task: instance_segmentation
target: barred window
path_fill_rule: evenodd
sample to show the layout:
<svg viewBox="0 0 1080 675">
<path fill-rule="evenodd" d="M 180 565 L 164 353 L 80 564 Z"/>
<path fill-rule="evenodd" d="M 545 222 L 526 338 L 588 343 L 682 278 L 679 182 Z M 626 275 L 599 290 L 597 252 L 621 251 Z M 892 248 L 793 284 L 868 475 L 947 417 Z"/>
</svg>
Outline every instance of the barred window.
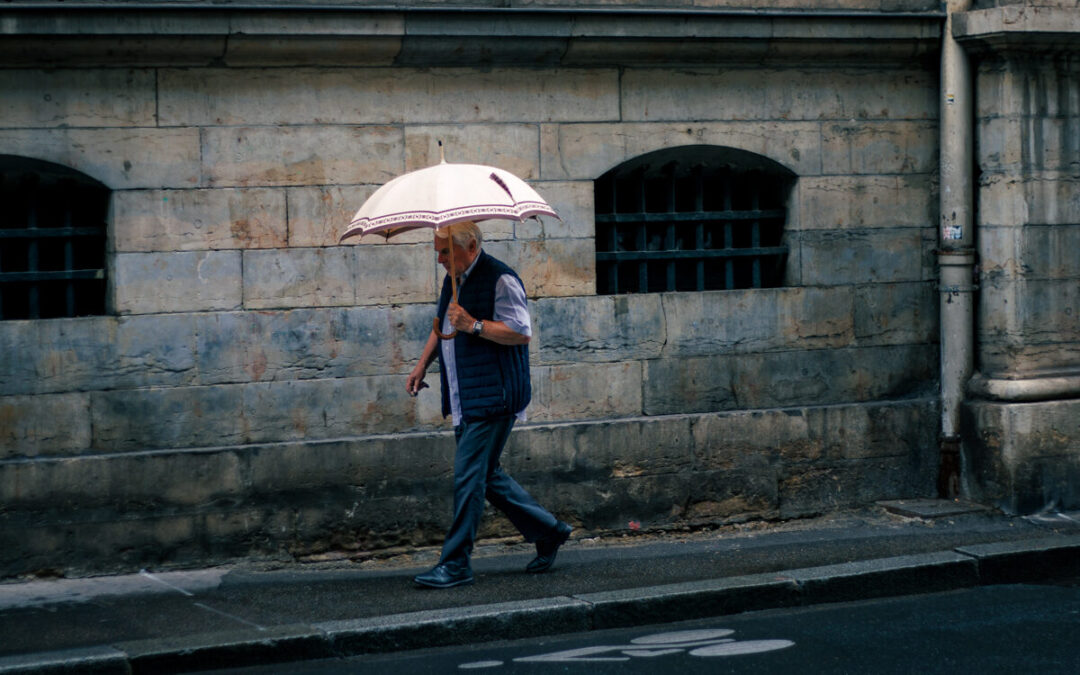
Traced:
<svg viewBox="0 0 1080 675">
<path fill-rule="evenodd" d="M 0 212 L 0 319 L 35 319 L 104 314 L 106 293 L 106 220 L 110 192 L 103 184 L 67 167 L 23 157 L 0 155 L 0 196 L 4 205 Z"/>
<path fill-rule="evenodd" d="M 653 152 L 631 160 L 607 172 L 595 182 L 597 289 L 600 294 L 717 290 L 782 286 L 788 249 L 783 240 L 787 200 L 795 175 L 772 160 L 741 150 L 712 146 L 687 146 Z"/>
</svg>

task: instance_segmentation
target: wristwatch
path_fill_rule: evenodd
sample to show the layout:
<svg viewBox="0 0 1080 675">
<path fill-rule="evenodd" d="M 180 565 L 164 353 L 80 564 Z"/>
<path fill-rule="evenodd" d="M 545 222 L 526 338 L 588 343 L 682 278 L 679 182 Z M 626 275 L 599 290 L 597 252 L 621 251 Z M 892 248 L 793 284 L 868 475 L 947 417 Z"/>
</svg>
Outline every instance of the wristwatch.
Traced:
<svg viewBox="0 0 1080 675">
<path fill-rule="evenodd" d="M 472 333 L 475 336 L 480 336 L 482 332 L 483 328 L 483 320 L 478 320 L 473 324 Z"/>
</svg>

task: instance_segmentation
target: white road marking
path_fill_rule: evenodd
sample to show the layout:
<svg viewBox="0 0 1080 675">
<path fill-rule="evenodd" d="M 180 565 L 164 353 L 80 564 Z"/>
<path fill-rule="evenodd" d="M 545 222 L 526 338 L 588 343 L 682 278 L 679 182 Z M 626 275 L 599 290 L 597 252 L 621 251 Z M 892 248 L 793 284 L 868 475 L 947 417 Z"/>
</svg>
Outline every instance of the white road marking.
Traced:
<svg viewBox="0 0 1080 675">
<path fill-rule="evenodd" d="M 727 637 L 735 632 L 730 629 L 704 629 L 698 630 L 682 631 L 654 634 L 632 639 L 631 643 L 637 645 L 653 645 L 657 644 L 670 645 L 692 642 L 709 641 Z"/>
<path fill-rule="evenodd" d="M 155 582 L 165 586 L 182 594 L 189 597 L 193 597 L 194 594 L 163 579 L 144 569 L 140 571 L 140 575 Z"/>
<path fill-rule="evenodd" d="M 503 665 L 503 661 L 493 660 L 481 661 L 462 664 L 459 665 L 459 669 L 469 670 L 470 669 L 478 669 L 496 667 Z"/>
<path fill-rule="evenodd" d="M 690 652 L 690 656 L 704 657 L 729 656 L 759 653 L 787 648 L 793 646 L 794 642 L 787 640 L 752 640 L 750 641 L 737 641 L 721 644 L 697 648 Z"/>
<path fill-rule="evenodd" d="M 653 658 L 684 653 L 696 657 L 718 657 L 767 652 L 795 646 L 791 640 L 757 640 L 741 641 L 726 637 L 735 633 L 730 629 L 704 629 L 652 634 L 632 639 L 629 645 L 599 645 L 535 655 L 513 658 L 514 662 L 529 663 L 575 663 L 598 662 L 624 662 L 634 658 Z M 491 661 L 462 664 L 460 668 L 496 667 L 503 662 Z"/>
</svg>

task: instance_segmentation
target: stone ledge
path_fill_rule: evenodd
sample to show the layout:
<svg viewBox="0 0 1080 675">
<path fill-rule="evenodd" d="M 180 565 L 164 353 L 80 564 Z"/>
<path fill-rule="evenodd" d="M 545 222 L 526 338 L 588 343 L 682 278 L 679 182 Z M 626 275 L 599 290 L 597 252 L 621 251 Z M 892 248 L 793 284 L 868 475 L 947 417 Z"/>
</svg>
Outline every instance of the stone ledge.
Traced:
<svg viewBox="0 0 1080 675">
<path fill-rule="evenodd" d="M 1026 49 L 1080 52 L 1080 10 L 1067 8 L 1018 6 L 1014 5 L 960 13 L 953 17 L 952 27 L 953 36 L 961 43 L 982 52 L 990 52 L 1017 49 Z"/>
<path fill-rule="evenodd" d="M 520 8 L 428 7 L 400 8 L 303 6 L 279 7 L 197 4 L 181 7 L 149 3 L 127 8 L 121 5 L 65 5 L 61 16 L 54 6 L 40 4 L 5 7 L 5 23 L 0 32 L 0 53 L 9 65 L 78 64 L 82 66 L 183 62 L 192 65 L 226 64 L 417 65 L 559 64 L 713 62 L 718 59 L 749 60 L 820 57 L 833 57 L 865 63 L 867 59 L 905 60 L 936 52 L 943 16 L 938 10 L 900 11 L 789 9 L 785 10 L 576 7 Z"/>
</svg>

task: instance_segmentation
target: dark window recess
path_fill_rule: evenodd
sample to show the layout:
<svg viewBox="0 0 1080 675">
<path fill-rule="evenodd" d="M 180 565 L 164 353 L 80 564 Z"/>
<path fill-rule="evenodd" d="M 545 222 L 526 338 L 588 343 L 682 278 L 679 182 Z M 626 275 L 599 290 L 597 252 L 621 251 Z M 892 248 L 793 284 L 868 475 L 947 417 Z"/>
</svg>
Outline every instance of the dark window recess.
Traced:
<svg viewBox="0 0 1080 675">
<path fill-rule="evenodd" d="M 655 152 L 626 162 L 600 177 L 595 183 L 597 291 L 602 294 L 693 291 L 775 287 L 782 286 L 788 250 L 783 237 L 786 218 L 785 202 L 795 176 L 771 160 L 739 150 L 707 146 L 691 146 Z"/>
<path fill-rule="evenodd" d="M 110 192 L 106 187 L 84 175 L 62 166 L 27 158 L 0 155 L 0 194 L 4 207 L 0 212 L 0 319 L 35 319 L 105 314 L 106 290 L 106 219 Z"/>
</svg>

